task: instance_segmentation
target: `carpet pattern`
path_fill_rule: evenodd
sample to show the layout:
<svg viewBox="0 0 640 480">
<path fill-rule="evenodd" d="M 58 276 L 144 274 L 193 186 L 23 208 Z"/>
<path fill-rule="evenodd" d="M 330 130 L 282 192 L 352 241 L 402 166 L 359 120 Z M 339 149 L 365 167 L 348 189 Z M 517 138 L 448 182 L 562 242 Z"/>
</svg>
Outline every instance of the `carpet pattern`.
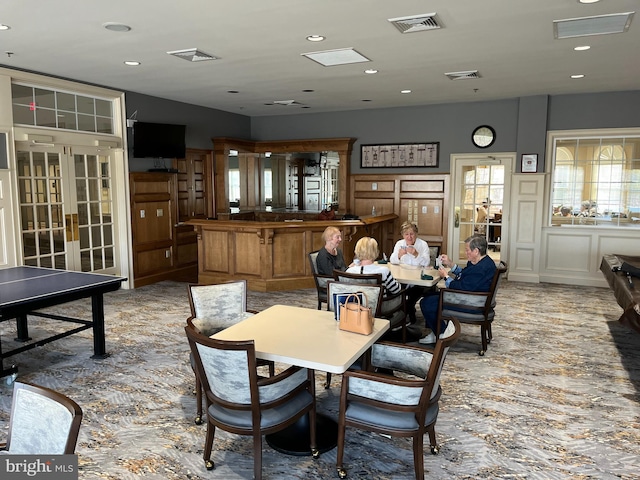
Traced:
<svg viewBox="0 0 640 480">
<path fill-rule="evenodd" d="M 609 289 L 504 282 L 499 292 L 493 340 L 484 358 L 479 356 L 479 328 L 463 324 L 460 340 L 449 354 L 442 377 L 443 396 L 436 430 L 441 450 L 435 457 L 425 448 L 425 477 L 436 479 L 640 479 L 640 335 L 616 323 L 621 312 Z M 213 454 L 216 470 L 205 471 L 202 455 L 206 427 L 194 425 L 195 406 L 194 385 L 183 328 L 189 309 L 185 283 L 165 282 L 132 290 L 122 290 L 105 295 L 106 346 L 111 356 L 102 360 L 91 360 L 92 338 L 89 330 L 4 360 L 19 365 L 19 379 L 56 389 L 75 399 L 85 411 L 77 448 L 81 479 L 251 479 L 253 474 L 252 440 L 217 430 Z M 411 440 L 390 438 L 348 429 L 344 463 L 351 479 L 413 479 Z M 263 443 L 263 476 L 268 479 L 335 479 L 335 448 L 318 458 L 286 456 Z M 280 303 L 316 308 L 315 289 L 273 293 L 248 292 L 248 308 L 258 310 Z M 330 391 L 321 387 L 326 375 L 317 372 L 318 411 L 336 418 L 341 377 L 334 374 Z M 2 381 L 0 388 L 0 440 L 6 436 L 12 389 Z M 90 301 L 82 300 L 48 310 L 90 319 Z M 30 334 L 35 340 L 59 328 L 55 321 L 29 317 Z M 14 347 L 15 322 L 0 323 L 3 348 Z"/>
</svg>

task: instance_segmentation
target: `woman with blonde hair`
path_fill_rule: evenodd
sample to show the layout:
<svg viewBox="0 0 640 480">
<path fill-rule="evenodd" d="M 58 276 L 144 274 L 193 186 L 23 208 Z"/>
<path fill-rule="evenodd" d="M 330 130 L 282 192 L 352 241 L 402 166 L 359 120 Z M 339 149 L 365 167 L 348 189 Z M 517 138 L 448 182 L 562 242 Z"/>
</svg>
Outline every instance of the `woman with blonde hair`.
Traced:
<svg viewBox="0 0 640 480">
<path fill-rule="evenodd" d="M 344 260 L 342 251 L 338 247 L 342 241 L 342 236 L 340 230 L 333 226 L 328 226 L 324 231 L 322 237 L 325 242 L 325 246 L 319 251 L 316 260 L 319 275 L 333 275 L 333 270 L 336 269 L 343 271 L 347 268 Z"/>
<path fill-rule="evenodd" d="M 369 237 L 363 237 L 356 243 L 355 250 L 355 257 L 359 260 L 359 264 L 351 266 L 346 270 L 347 273 L 364 274 L 382 274 L 382 282 L 384 287 L 385 295 L 388 293 L 393 294 L 397 293 L 401 290 L 401 286 L 393 277 L 388 267 L 384 265 L 378 265 L 374 263 L 378 257 L 379 253 L 379 249 L 377 241 L 373 238 Z"/>
</svg>

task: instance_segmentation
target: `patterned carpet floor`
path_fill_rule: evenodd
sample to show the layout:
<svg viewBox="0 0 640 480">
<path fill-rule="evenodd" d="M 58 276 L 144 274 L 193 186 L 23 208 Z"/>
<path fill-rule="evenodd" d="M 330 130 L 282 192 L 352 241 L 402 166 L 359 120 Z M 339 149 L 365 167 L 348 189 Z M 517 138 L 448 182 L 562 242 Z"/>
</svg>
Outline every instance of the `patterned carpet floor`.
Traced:
<svg viewBox="0 0 640 480">
<path fill-rule="evenodd" d="M 441 450 L 435 457 L 425 448 L 425 479 L 640 479 L 640 336 L 616 322 L 621 312 L 609 289 L 504 282 L 499 292 L 494 338 L 484 358 L 479 356 L 479 329 L 464 324 L 461 339 L 448 356 L 442 378 L 443 395 L 436 429 Z M 80 479 L 251 479 L 253 473 L 252 440 L 218 431 L 214 445 L 215 471 L 205 471 L 202 455 L 206 427 L 194 425 L 195 404 L 194 383 L 183 326 L 189 310 L 185 283 L 164 282 L 133 290 L 122 290 L 105 295 L 105 310 L 107 349 L 112 355 L 104 360 L 91 360 L 92 338 L 89 330 L 4 360 L 19 365 L 19 379 L 57 389 L 75 399 L 85 411 L 78 444 Z M 410 440 L 389 438 L 348 429 L 345 462 L 350 479 L 410 479 L 414 477 Z M 263 454 L 265 479 L 335 479 L 335 448 L 316 459 L 279 454 L 264 443 Z M 261 310 L 278 302 L 316 308 L 315 289 L 273 293 L 249 292 L 247 308 Z M 334 374 L 331 389 L 322 389 L 323 373 L 318 373 L 318 410 L 336 419 L 341 376 Z M 6 435 L 12 388 L 4 382 L 0 384 L 0 440 Z M 55 321 L 29 318 L 30 335 L 36 340 L 59 328 Z M 83 300 L 51 310 L 90 319 L 90 302 Z M 3 349 L 14 348 L 15 322 L 2 322 L 0 327 Z"/>
</svg>

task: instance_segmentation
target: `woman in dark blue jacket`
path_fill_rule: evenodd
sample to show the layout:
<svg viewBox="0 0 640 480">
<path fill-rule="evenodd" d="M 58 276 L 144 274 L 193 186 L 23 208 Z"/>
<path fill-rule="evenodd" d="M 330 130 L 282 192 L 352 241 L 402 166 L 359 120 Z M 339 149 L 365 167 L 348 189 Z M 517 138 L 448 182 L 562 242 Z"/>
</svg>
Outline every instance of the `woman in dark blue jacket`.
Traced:
<svg viewBox="0 0 640 480">
<path fill-rule="evenodd" d="M 442 278 L 448 277 L 445 282 L 446 287 L 459 290 L 481 292 L 489 291 L 496 268 L 494 260 L 487 255 L 487 242 L 485 236 L 475 235 L 465 239 L 465 251 L 468 261 L 465 269 L 458 266 L 445 254 L 441 255 L 440 262 L 445 267 L 452 267 L 448 273 L 441 267 L 438 271 Z M 439 294 L 435 293 L 424 297 L 420 302 L 420 307 L 425 319 L 426 326 L 431 329 L 431 333 L 418 341 L 423 344 L 435 343 L 436 339 L 437 319 L 439 300 Z M 447 325 L 443 321 L 439 331 L 443 332 Z"/>
</svg>

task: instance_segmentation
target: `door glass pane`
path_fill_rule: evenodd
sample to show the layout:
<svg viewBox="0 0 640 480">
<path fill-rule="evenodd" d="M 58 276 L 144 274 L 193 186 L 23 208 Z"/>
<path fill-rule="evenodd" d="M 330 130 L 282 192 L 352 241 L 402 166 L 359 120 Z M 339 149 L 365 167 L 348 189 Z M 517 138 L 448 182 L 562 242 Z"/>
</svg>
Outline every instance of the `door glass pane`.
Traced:
<svg viewBox="0 0 640 480">
<path fill-rule="evenodd" d="M 53 230 L 52 234 L 54 245 L 54 253 L 60 253 L 65 252 L 65 236 L 63 230 Z"/>
<path fill-rule="evenodd" d="M 88 227 L 81 227 L 80 229 L 79 227 L 80 244 L 80 248 L 83 249 L 89 248 L 90 244 L 89 229 Z"/>
<path fill-rule="evenodd" d="M 78 222 L 80 226 L 85 226 L 89 224 L 88 207 L 86 203 L 83 203 L 78 205 Z"/>
<path fill-rule="evenodd" d="M 41 205 L 36 207 L 37 213 L 37 229 L 46 229 L 50 228 L 49 217 L 49 210 L 48 205 Z"/>
<path fill-rule="evenodd" d="M 93 266 L 94 270 L 99 270 L 103 268 L 103 263 L 101 253 L 103 252 L 100 250 L 94 250 L 93 253 Z"/>
<path fill-rule="evenodd" d="M 38 233 L 39 243 L 39 251 L 41 255 L 48 255 L 52 253 L 51 242 L 49 236 L 49 231 L 43 231 Z"/>
</svg>

